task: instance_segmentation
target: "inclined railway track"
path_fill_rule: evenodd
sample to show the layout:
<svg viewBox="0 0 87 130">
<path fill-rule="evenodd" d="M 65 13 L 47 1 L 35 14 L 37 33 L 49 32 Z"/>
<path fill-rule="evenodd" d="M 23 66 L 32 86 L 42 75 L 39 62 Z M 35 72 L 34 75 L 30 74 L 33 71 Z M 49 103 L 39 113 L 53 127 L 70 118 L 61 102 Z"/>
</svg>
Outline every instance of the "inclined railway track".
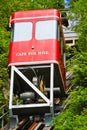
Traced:
<svg viewBox="0 0 87 130">
<path fill-rule="evenodd" d="M 11 128 L 9 129 L 5 127 L 6 128 L 0 129 L 3 130 L 53 130 L 53 127 L 46 127 L 44 122 L 39 121 L 41 122 L 39 122 L 28 119 L 24 119 L 20 122 L 19 122 L 17 127 L 13 129 Z M 71 90 L 72 85 L 70 81 L 71 81 L 73 74 L 74 73 L 70 72 L 68 73 L 67 74 L 67 86 L 68 84 L 69 88 L 67 91 L 67 94 L 70 88 Z M 63 103 L 62 101 L 62 107 L 63 107 L 62 111 L 66 108 L 67 104 L 67 102 L 70 98 L 70 95 L 68 95 L 68 96 L 64 101 Z"/>
<path fill-rule="evenodd" d="M 11 130 L 53 130 L 53 127 L 49 126 L 51 127 L 47 127 L 46 128 L 45 123 L 41 122 L 36 122 L 35 120 L 35 122 L 28 120 L 23 119 L 25 120 L 21 121 L 17 127 L 18 128 L 12 129 L 8 129 Z"/>
</svg>

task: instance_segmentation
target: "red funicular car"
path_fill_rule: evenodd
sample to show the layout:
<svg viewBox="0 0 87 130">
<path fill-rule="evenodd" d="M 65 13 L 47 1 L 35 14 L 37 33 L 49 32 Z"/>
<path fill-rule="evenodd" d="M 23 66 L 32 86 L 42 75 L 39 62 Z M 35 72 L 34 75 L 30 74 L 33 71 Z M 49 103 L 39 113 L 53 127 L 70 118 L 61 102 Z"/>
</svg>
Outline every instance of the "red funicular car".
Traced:
<svg viewBox="0 0 87 130">
<path fill-rule="evenodd" d="M 54 9 L 48 9 L 50 10 L 46 10 L 40 11 L 42 10 L 34 11 L 30 11 L 16 12 L 12 14 L 11 19 L 12 32 L 10 48 L 9 62 L 9 66 L 14 65 L 25 65 L 34 64 L 53 63 L 59 63 L 61 58 L 61 52 L 60 47 L 61 49 L 60 41 L 61 37 L 60 34 L 60 30 L 61 28 L 59 24 L 60 18 L 60 12 Z"/>
<path fill-rule="evenodd" d="M 9 60 L 8 67 L 9 67 L 11 80 L 10 81 L 10 95 L 9 108 L 13 113 L 13 115 L 34 115 L 42 113 L 43 114 L 47 112 L 51 113 L 53 111 L 54 107 L 54 98 L 60 99 L 65 96 L 65 87 L 66 89 L 65 81 L 65 77 L 64 56 L 64 40 L 62 30 L 60 15 L 59 11 L 55 9 L 48 9 L 44 10 L 38 10 L 24 11 L 16 12 L 12 13 L 10 20 L 12 34 L 11 32 L 11 39 L 9 56 Z M 20 104 L 19 106 L 16 104 L 12 103 L 16 94 L 18 98 L 19 99 L 23 100 L 24 104 Z M 39 98 L 43 99 L 44 100 L 39 100 Z M 29 100 L 29 103 L 26 101 Z"/>
</svg>

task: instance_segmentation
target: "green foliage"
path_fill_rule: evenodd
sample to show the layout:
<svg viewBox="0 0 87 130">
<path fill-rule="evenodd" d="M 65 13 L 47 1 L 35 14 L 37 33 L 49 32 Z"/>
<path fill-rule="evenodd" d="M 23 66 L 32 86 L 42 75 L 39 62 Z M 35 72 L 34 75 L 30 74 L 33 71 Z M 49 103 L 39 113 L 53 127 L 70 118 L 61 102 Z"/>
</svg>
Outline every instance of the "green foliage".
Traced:
<svg viewBox="0 0 87 130">
<path fill-rule="evenodd" d="M 5 101 L 3 92 L 1 93 L 0 94 L 0 107 L 3 103 L 3 106 Z"/>
<path fill-rule="evenodd" d="M 73 121 L 73 114 L 71 112 L 67 111 L 66 112 L 62 112 L 59 116 L 56 116 L 58 117 L 53 120 L 54 126 L 54 130 L 72 130 L 73 126 L 74 125 L 69 123 Z"/>
<path fill-rule="evenodd" d="M 86 119 L 87 121 L 87 116 L 79 115 L 81 116 L 77 115 L 73 115 L 70 111 L 66 111 L 62 113 L 55 119 L 54 119 L 53 123 L 54 121 L 54 130 L 86 130 L 87 128 L 87 124 Z"/>
<path fill-rule="evenodd" d="M 79 23 L 73 29 L 78 32 L 79 40 L 76 44 L 76 49 L 80 52 L 75 52 L 76 59 L 73 60 L 73 66 L 71 66 L 71 70 L 74 72 L 74 76 L 73 81 L 74 86 L 78 87 L 78 89 L 76 90 L 72 90 L 74 91 L 69 94 L 71 94 L 71 98 L 68 102 L 68 104 L 66 110 L 62 112 L 59 116 L 55 117 L 53 121 L 54 126 L 54 130 L 86 130 L 87 128 L 87 57 L 86 59 L 87 55 L 87 32 L 87 4 L 86 0 L 82 1 L 84 0 L 72 1 L 71 0 L 72 6 L 70 10 L 75 14 L 70 17 L 75 20 L 79 20 Z M 69 52 L 71 51 L 70 48 L 67 48 L 68 53 L 67 54 L 68 59 L 71 55 Z"/>
<path fill-rule="evenodd" d="M 71 99 L 68 104 L 67 109 L 56 118 L 53 120 L 54 126 L 54 130 L 86 130 L 87 128 L 87 87 L 86 89 L 87 83 L 87 54 L 84 52 L 82 54 L 82 52 L 77 55 L 77 60 L 74 61 L 74 65 L 75 64 L 73 68 L 74 72 L 74 79 L 73 81 L 75 86 L 82 86 L 85 88 L 79 88 L 78 91 L 72 92 L 71 95 Z M 59 0 L 22 0 L 24 1 L 18 0 L 14 0 L 16 1 L 10 0 L 0 0 L 0 9 L 1 7 L 0 16 L 0 26 L 1 24 L 0 31 L 0 106 L 6 103 L 3 89 L 3 87 L 7 87 L 8 76 L 7 71 L 8 52 L 8 49 L 10 41 L 10 30 L 8 26 L 9 24 L 9 18 L 12 12 L 16 11 L 25 10 L 41 9 L 48 8 L 55 8 L 59 9 L 63 8 L 63 0 L 57 1 Z M 79 24 L 76 28 L 76 31 L 79 32 L 79 41 L 77 45 L 77 46 L 80 51 L 86 51 L 87 49 L 87 8 L 87 4 L 86 0 L 77 0 L 79 1 L 74 0 L 74 3 L 72 3 L 73 7 L 72 5 L 71 11 L 75 13 L 74 19 L 79 19 Z M 69 48 L 67 50 L 73 54 L 73 50 Z M 69 57 L 72 55 L 69 53 L 67 53 L 67 57 Z"/>
<path fill-rule="evenodd" d="M 6 68 L 2 68 L 1 70 L 0 68 L 0 89 L 7 86 L 8 76 L 7 69 Z"/>
<path fill-rule="evenodd" d="M 68 103 L 68 106 L 67 106 L 70 111 L 75 115 L 78 114 L 78 115 L 81 114 L 81 113 L 83 109 L 83 108 L 87 106 L 87 88 L 79 87 L 79 89 L 75 91 L 71 92 L 71 99 Z"/>
<path fill-rule="evenodd" d="M 54 8 L 58 9 L 63 8 L 64 4 L 63 6 L 63 0 L 60 1 L 56 0 L 32 0 L 33 6 L 34 9 L 38 9 L 43 8 L 43 9 L 48 8 Z M 36 8 L 36 6 L 37 6 L 37 7 Z"/>
<path fill-rule="evenodd" d="M 83 130 L 87 129 L 87 120 L 86 122 L 87 118 L 87 60 L 86 56 L 87 58 L 87 54 L 86 52 L 82 52 L 78 53 L 76 51 L 76 59 L 73 60 L 73 66 L 71 66 L 71 70 L 74 72 L 74 76 L 73 81 L 74 87 L 75 85 L 77 89 L 72 91 L 70 94 L 71 96 L 71 98 L 68 102 L 66 110 L 59 115 L 58 117 L 54 118 L 53 122 L 54 126 L 54 130 L 62 130 L 60 129 L 65 130 Z"/>
<path fill-rule="evenodd" d="M 87 87 L 87 60 L 86 56 L 87 58 L 87 53 L 85 52 L 81 52 L 77 54 L 79 55 L 75 56 L 78 58 L 74 61 L 73 72 L 74 70 L 74 78 L 73 82 L 76 86 L 80 86 Z"/>
<path fill-rule="evenodd" d="M 76 49 L 77 48 L 73 47 L 66 45 L 66 60 L 68 60 L 74 56 L 75 56 L 76 53 Z"/>
<path fill-rule="evenodd" d="M 78 45 L 79 50 L 84 51 L 86 51 L 87 49 L 87 32 L 86 34 L 87 30 L 87 1 L 86 0 L 82 1 L 84 0 L 79 0 L 75 2 L 72 0 L 72 6 L 71 10 L 74 14 L 73 16 L 72 14 L 72 19 L 77 20 L 79 21 L 76 27 L 75 26 L 75 31 L 77 31 L 79 35 L 79 41 L 77 45 Z"/>
<path fill-rule="evenodd" d="M 79 87 L 78 90 L 76 90 L 72 92 L 71 93 L 71 98 L 68 103 L 66 110 L 61 113 L 60 115 L 53 119 L 54 129 L 55 130 L 83 130 L 87 129 L 87 120 L 86 122 L 87 118 L 87 106 L 86 108 L 87 104 L 87 88 L 84 89 L 83 87 Z"/>
</svg>

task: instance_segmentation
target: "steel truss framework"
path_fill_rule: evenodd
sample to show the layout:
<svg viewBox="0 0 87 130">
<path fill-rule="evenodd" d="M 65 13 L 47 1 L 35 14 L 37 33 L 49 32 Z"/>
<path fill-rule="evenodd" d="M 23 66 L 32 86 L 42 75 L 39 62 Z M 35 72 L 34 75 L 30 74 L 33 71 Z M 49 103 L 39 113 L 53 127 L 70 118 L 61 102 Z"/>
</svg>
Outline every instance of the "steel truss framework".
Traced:
<svg viewBox="0 0 87 130">
<path fill-rule="evenodd" d="M 42 68 L 40 67 L 45 68 L 50 68 L 50 98 L 48 98 L 33 84 L 20 70 L 21 67 L 12 66 L 11 69 L 11 73 L 10 88 L 10 95 L 9 104 L 10 116 L 13 116 L 12 111 L 13 108 L 17 109 L 15 108 L 31 108 L 32 106 L 32 108 L 36 107 L 34 108 L 43 107 L 50 107 L 50 111 L 52 115 L 54 114 L 53 109 L 53 95 L 54 97 L 53 92 L 54 78 L 54 64 L 52 63 L 53 64 L 46 65 L 32 66 L 32 68 Z M 44 103 L 40 103 L 36 104 L 36 103 L 29 104 L 17 105 L 13 105 L 13 95 L 14 83 L 14 79 L 15 71 L 30 87 L 46 102 Z M 23 66 L 22 69 L 24 69 Z"/>
</svg>

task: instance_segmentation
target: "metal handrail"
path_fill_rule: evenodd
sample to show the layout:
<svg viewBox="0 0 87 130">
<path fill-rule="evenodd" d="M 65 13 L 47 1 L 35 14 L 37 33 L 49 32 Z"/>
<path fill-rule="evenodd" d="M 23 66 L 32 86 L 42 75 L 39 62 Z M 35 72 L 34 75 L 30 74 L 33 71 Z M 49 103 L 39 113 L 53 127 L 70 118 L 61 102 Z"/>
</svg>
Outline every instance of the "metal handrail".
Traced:
<svg viewBox="0 0 87 130">
<path fill-rule="evenodd" d="M 5 108 L 9 106 L 6 105 L 3 105 L 3 107 L 2 105 L 0 109 L 2 110 L 2 115 L 0 117 L 1 123 L 1 127 L 3 130 L 4 126 L 4 120 L 8 113 L 9 113 L 8 109 L 5 113 Z"/>
</svg>

